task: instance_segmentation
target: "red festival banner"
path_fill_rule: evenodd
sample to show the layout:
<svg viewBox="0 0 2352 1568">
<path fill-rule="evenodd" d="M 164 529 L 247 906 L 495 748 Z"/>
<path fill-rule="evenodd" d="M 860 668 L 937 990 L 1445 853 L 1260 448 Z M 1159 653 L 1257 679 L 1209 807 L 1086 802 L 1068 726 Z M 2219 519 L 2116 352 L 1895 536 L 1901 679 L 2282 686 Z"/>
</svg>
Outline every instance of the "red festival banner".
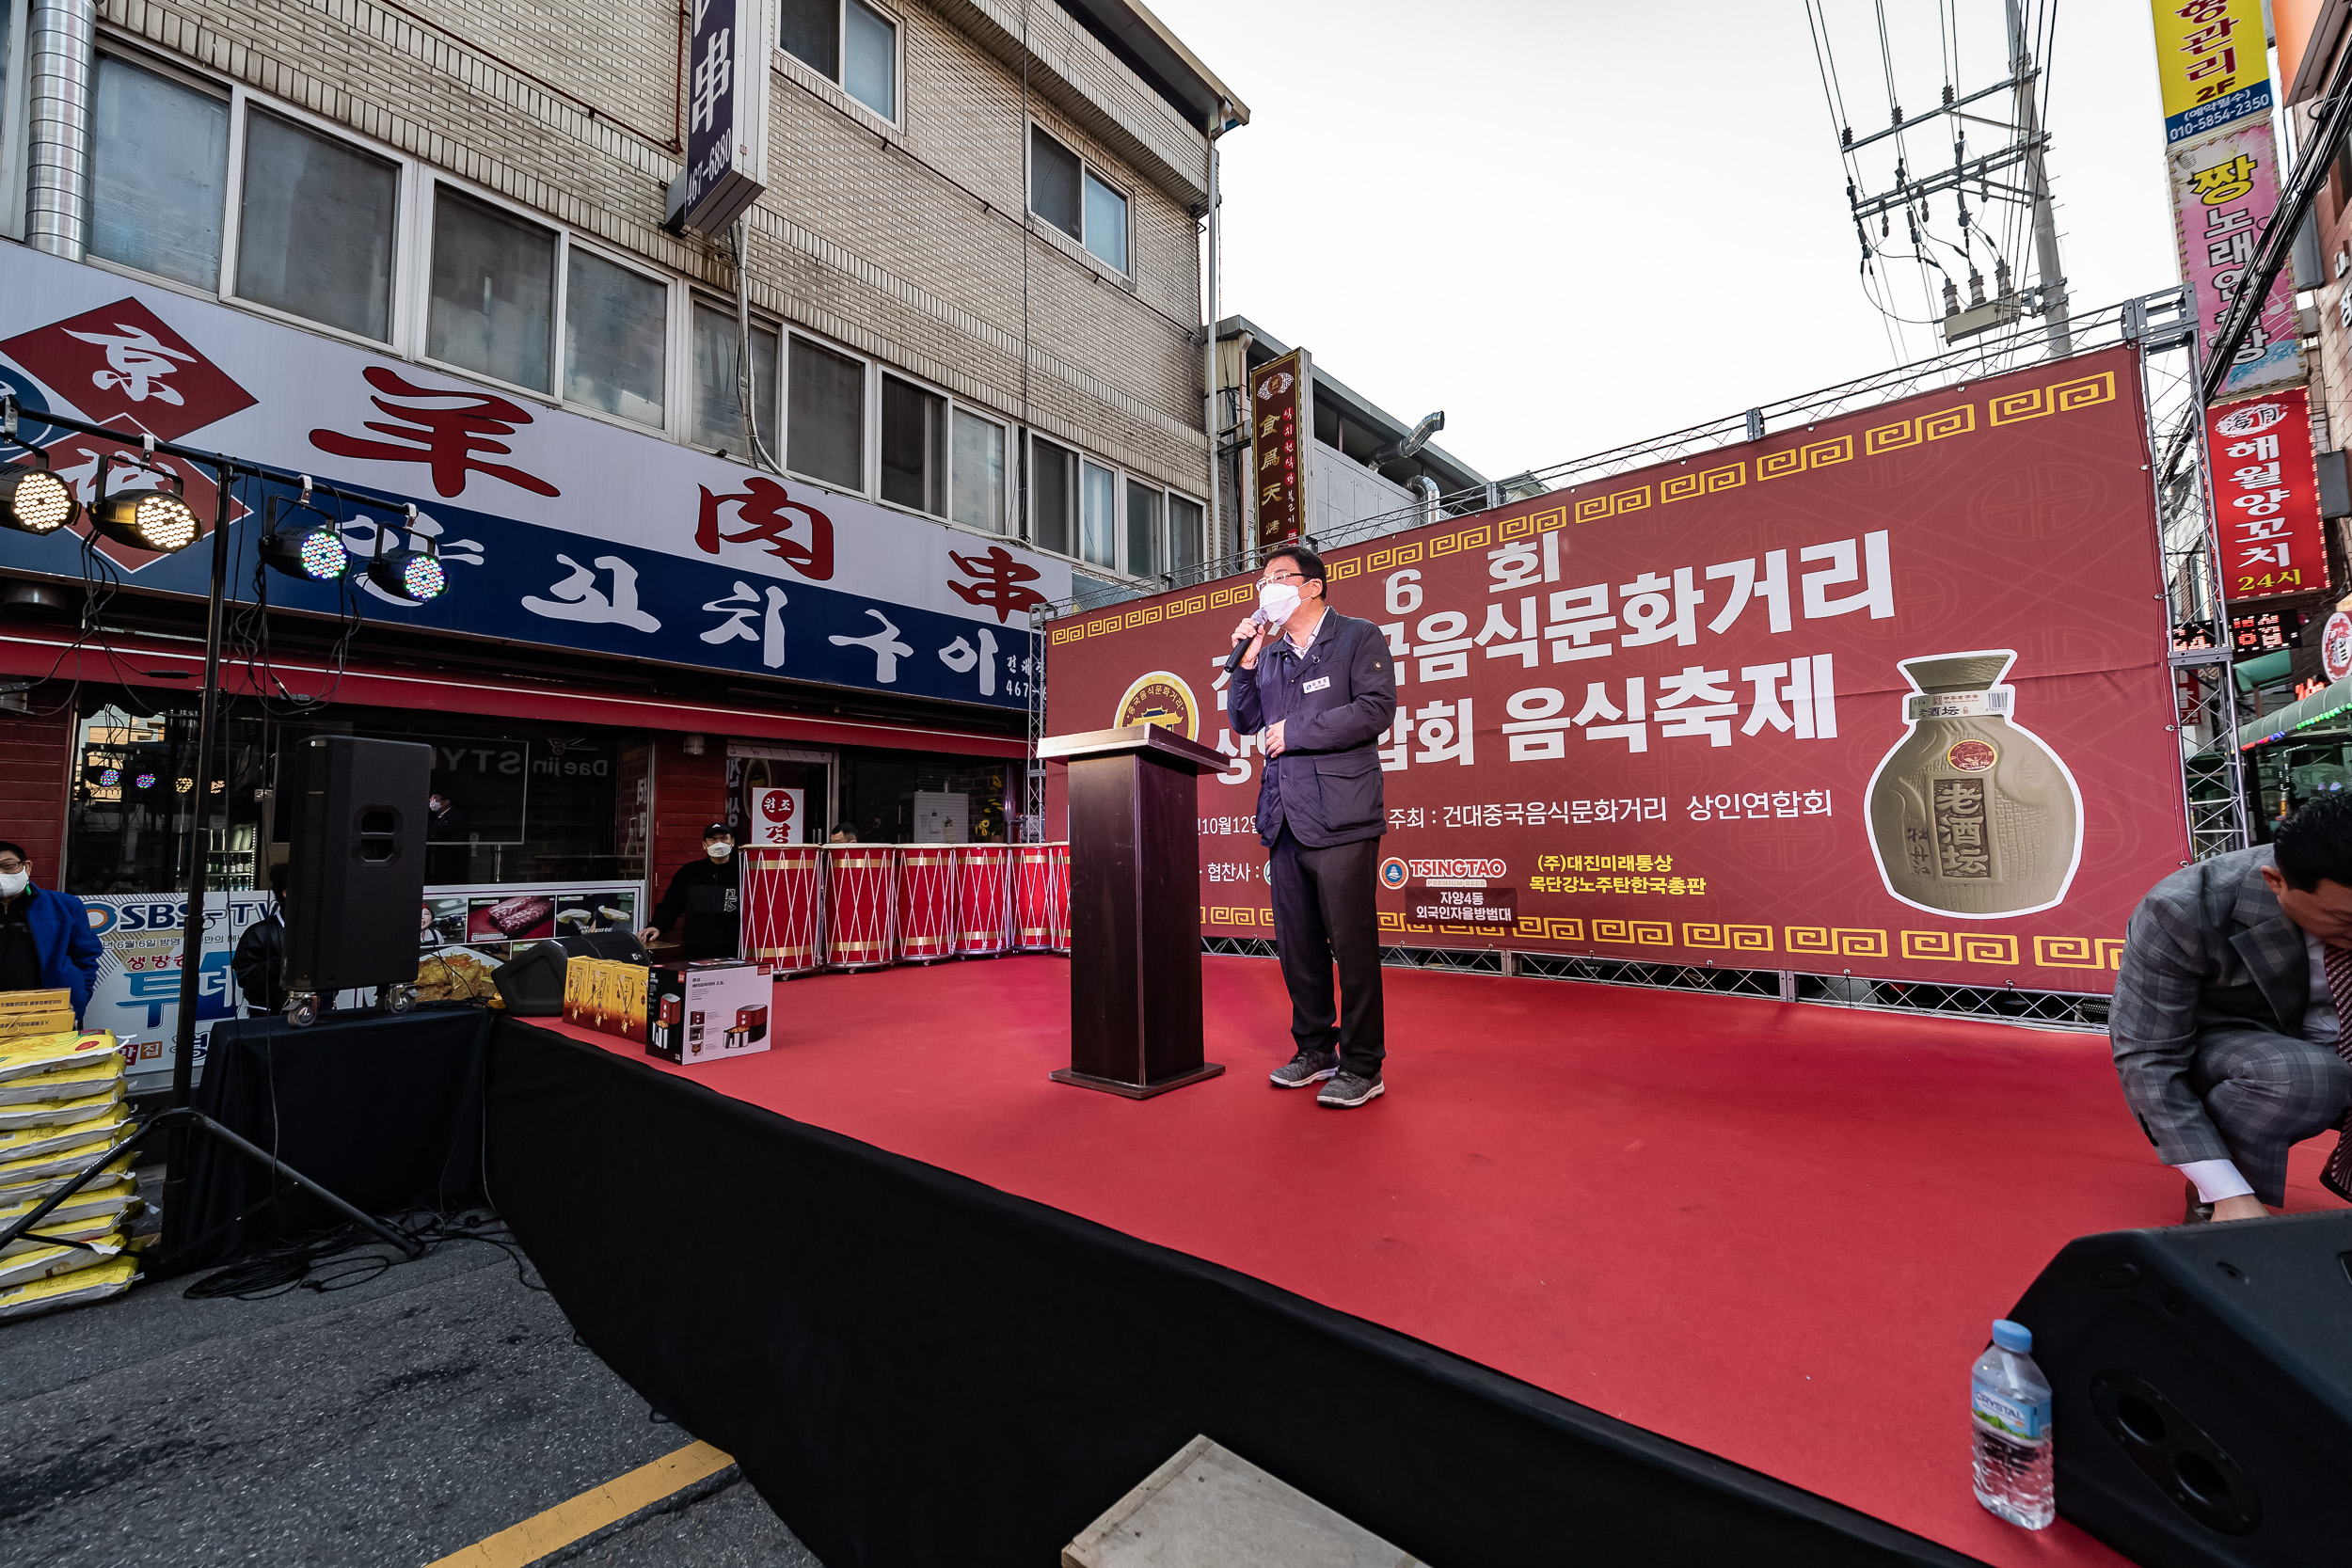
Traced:
<svg viewBox="0 0 2352 1568">
<path fill-rule="evenodd" d="M 1337 550 L 1327 555 L 1334 608 L 1382 624 L 1397 659 L 1399 714 L 1380 746 L 1389 816 L 1380 897 L 1383 941 L 1401 945 L 1533 951 L 2056 990 L 2108 991 L 2134 903 L 2187 857 L 2166 616 L 2137 364 L 2120 347 L 1938 392 Z M 1145 721 L 1173 724 L 1233 759 L 1200 784 L 1201 931 L 1205 935 L 1272 936 L 1263 852 L 1254 834 L 1258 741 L 1229 724 L 1222 663 L 1252 588 L 1238 578 L 1054 624 L 1049 634 L 1048 728 L 1058 734 Z"/>
</svg>

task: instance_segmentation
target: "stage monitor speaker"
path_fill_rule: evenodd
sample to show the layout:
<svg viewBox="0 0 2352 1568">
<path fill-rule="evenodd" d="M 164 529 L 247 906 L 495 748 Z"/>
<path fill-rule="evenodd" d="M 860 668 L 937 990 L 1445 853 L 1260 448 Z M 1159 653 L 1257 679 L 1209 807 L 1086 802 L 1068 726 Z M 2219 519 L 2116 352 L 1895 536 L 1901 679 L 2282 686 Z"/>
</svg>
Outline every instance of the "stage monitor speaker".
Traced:
<svg viewBox="0 0 2352 1568">
<path fill-rule="evenodd" d="M 2352 1212 L 2079 1237 L 2060 1251 L 2009 1315 L 2034 1332 L 2033 1354 L 2053 1386 L 2057 1510 L 2146 1568 L 2305 1568 L 2352 1554 Z"/>
<path fill-rule="evenodd" d="M 419 957 L 427 807 L 434 751 L 427 744 L 319 735 L 298 748 L 300 781 L 294 803 L 286 904 L 287 990 L 328 996 L 342 990 L 415 981 Z"/>
</svg>

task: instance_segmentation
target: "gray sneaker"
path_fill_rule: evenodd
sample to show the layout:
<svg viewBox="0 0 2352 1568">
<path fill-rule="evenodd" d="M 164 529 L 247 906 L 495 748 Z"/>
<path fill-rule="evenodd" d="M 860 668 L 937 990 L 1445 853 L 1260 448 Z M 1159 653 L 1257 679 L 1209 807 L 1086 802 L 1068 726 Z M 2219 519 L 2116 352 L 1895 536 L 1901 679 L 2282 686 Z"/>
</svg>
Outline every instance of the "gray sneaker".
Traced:
<svg viewBox="0 0 2352 1568">
<path fill-rule="evenodd" d="M 1337 1070 L 1336 1059 L 1327 1057 L 1318 1057 L 1302 1050 L 1288 1062 L 1270 1074 L 1270 1081 L 1277 1088 L 1297 1088 L 1310 1086 L 1320 1081 L 1331 1078 Z"/>
<path fill-rule="evenodd" d="M 1365 1079 L 1346 1070 L 1335 1074 L 1316 1097 L 1318 1104 L 1326 1107 L 1349 1108 L 1362 1105 L 1385 1093 L 1385 1084 L 1380 1078 Z"/>
</svg>

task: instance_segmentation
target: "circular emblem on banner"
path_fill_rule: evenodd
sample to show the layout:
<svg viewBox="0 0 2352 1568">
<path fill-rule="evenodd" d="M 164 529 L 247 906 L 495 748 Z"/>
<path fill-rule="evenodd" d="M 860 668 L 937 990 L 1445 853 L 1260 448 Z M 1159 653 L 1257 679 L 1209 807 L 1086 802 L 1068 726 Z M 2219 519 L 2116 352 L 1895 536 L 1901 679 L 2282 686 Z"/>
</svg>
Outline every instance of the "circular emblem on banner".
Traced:
<svg viewBox="0 0 2352 1568">
<path fill-rule="evenodd" d="M 2330 681 L 2342 680 L 2352 673 L 2352 615 L 2341 609 L 2330 615 L 2323 629 L 2321 646 L 2324 671 Z"/>
<path fill-rule="evenodd" d="M 2276 402 L 2263 402 L 2234 408 L 2217 420 L 2214 429 L 2217 435 L 2233 437 L 2256 435 L 2280 422 L 2287 416 L 2284 407 Z"/>
<path fill-rule="evenodd" d="M 1998 752 L 1991 742 L 1979 738 L 1967 738 L 1954 743 L 1947 751 L 1946 759 L 1947 766 L 1958 771 L 1973 773 L 1983 772 L 1992 768 L 1998 760 Z"/>
<path fill-rule="evenodd" d="M 1131 685 L 1118 705 L 1114 723 L 1117 728 L 1140 723 L 1163 724 L 1191 739 L 1198 739 L 1199 706 L 1189 686 L 1176 673 L 1163 670 L 1150 673 Z"/>
<path fill-rule="evenodd" d="M 1408 880 L 1408 869 L 1406 862 L 1400 858 L 1391 857 L 1382 862 L 1378 868 L 1378 878 L 1382 886 L 1392 891 L 1404 888 Z"/>
</svg>

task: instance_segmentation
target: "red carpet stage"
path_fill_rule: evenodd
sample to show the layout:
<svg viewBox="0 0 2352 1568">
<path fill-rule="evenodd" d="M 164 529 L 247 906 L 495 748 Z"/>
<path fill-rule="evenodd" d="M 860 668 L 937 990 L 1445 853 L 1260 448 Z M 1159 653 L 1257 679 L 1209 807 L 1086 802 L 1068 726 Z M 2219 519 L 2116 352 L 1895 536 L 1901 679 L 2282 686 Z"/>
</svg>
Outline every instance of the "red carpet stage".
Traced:
<svg viewBox="0 0 2352 1568">
<path fill-rule="evenodd" d="M 1966 1374 L 1989 1329 L 2061 1245 L 2079 1234 L 2177 1220 L 2181 1182 L 2159 1167 L 2124 1112 L 2103 1037 L 1742 999 L 1450 974 L 1389 972 L 1390 1097 L 1346 1114 L 1267 1086 L 1263 1073 L 1288 1056 L 1287 1008 L 1276 966 L 1246 958 L 1205 959 L 1208 1053 L 1226 1076 L 1141 1103 L 1047 1082 L 1067 1058 L 1065 959 L 1023 958 L 798 980 L 778 987 L 773 1051 L 705 1069 L 657 1068 L 745 1102 L 1264 1281 L 1998 1565 L 2116 1563 L 2123 1560 L 2064 1521 L 2036 1537 L 1994 1521 L 1969 1495 Z M 2323 1208 L 2314 1143 L 2297 1160 L 2292 1206 Z M 793 1202 L 747 1173 L 746 1241 L 755 1245 L 761 1207 Z M 644 1062 L 640 1050 L 607 1037 L 561 1031 Z"/>
</svg>

